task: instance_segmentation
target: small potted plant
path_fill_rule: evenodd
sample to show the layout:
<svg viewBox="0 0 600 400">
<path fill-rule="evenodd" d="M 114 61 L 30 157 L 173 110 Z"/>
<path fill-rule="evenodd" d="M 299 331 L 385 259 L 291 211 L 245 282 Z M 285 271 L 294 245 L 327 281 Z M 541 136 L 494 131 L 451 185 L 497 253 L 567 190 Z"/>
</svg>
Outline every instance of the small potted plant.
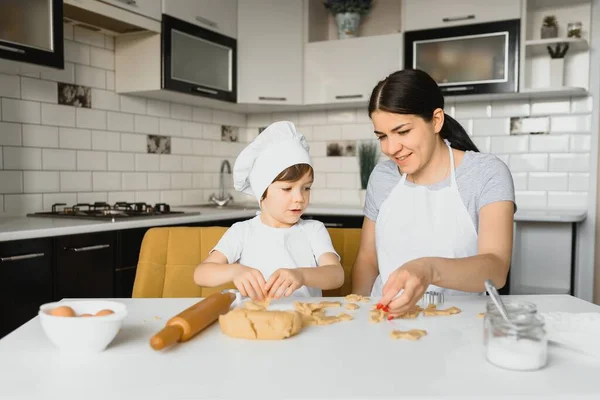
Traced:
<svg viewBox="0 0 600 400">
<path fill-rule="evenodd" d="M 377 143 L 370 141 L 361 143 L 358 148 L 358 153 L 360 173 L 360 177 L 361 187 L 360 194 L 361 206 L 364 206 L 367 186 L 369 178 L 378 161 L 380 155 Z"/>
<path fill-rule="evenodd" d="M 340 39 L 352 38 L 357 36 L 360 23 L 362 17 L 368 14 L 372 6 L 373 0 L 326 0 L 324 3 L 325 7 L 334 15 L 338 29 L 338 35 Z"/>
<path fill-rule="evenodd" d="M 550 38 L 554 38 L 558 37 L 558 25 L 556 17 L 553 15 L 549 15 L 544 17 L 543 24 L 541 30 L 541 38 L 543 39 Z"/>
</svg>

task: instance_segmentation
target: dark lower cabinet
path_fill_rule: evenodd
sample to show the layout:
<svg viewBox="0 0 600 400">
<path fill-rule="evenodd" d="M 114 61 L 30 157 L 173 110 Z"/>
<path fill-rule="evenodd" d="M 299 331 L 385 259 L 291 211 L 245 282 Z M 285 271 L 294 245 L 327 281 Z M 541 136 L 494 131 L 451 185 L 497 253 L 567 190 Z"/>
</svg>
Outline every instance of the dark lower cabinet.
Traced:
<svg viewBox="0 0 600 400">
<path fill-rule="evenodd" d="M 302 219 L 309 220 L 316 220 L 321 222 L 328 228 L 362 228 L 364 216 L 342 215 L 338 216 L 334 215 L 320 215 L 306 214 L 302 216 Z"/>
<path fill-rule="evenodd" d="M 4 242 L 0 242 L 0 338 L 36 316 L 40 305 L 53 301 L 52 246 L 52 238 L 47 238 Z"/>
<path fill-rule="evenodd" d="M 150 228 L 133 229 L 123 230 L 118 232 L 117 249 L 117 259 L 114 274 L 114 297 L 119 298 L 130 298 L 132 295 L 133 284 L 134 284 L 141 245 L 145 234 Z"/>
<path fill-rule="evenodd" d="M 113 297 L 114 291 L 114 284 L 113 280 L 115 260 L 116 231 L 56 237 L 55 242 L 55 295 L 56 299 L 69 298 L 106 298 Z"/>
</svg>

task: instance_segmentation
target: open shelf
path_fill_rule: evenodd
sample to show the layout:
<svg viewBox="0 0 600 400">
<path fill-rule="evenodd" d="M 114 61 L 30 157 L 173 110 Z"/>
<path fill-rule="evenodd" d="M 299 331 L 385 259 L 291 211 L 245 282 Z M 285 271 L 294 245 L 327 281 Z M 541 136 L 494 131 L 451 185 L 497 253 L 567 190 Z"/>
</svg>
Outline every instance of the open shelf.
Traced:
<svg viewBox="0 0 600 400">
<path fill-rule="evenodd" d="M 587 51 L 589 47 L 587 39 L 581 38 L 562 38 L 539 39 L 533 40 L 527 40 L 525 43 L 525 47 L 528 54 L 535 55 L 539 55 L 543 54 L 549 56 L 547 46 L 551 46 L 559 44 L 569 44 L 569 49 L 566 54 L 567 58 L 571 52 Z"/>
</svg>

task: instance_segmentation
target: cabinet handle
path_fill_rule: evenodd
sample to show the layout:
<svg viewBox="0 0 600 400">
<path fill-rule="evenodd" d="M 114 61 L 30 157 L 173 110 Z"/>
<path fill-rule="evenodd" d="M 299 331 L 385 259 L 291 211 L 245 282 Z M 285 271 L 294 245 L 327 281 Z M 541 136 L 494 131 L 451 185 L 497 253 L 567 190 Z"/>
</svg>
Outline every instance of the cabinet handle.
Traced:
<svg viewBox="0 0 600 400">
<path fill-rule="evenodd" d="M 219 93 L 215 90 L 207 89 L 199 87 L 195 87 L 191 89 L 193 91 L 202 92 L 210 94 L 216 95 Z"/>
<path fill-rule="evenodd" d="M 196 16 L 195 19 L 197 21 L 203 24 L 210 26 L 214 28 L 218 28 L 218 24 L 206 18 L 200 16 Z"/>
<path fill-rule="evenodd" d="M 0 257 L 0 262 L 6 262 L 23 260 L 28 259 L 39 258 L 45 256 L 45 253 L 32 253 L 28 254 L 14 256 L 4 257 Z"/>
<path fill-rule="evenodd" d="M 272 97 L 258 96 L 259 100 L 274 101 L 287 101 L 287 98 L 285 97 Z"/>
<path fill-rule="evenodd" d="M 87 246 L 75 248 L 69 248 L 65 247 L 65 250 L 68 250 L 76 252 L 80 252 L 93 251 L 108 248 L 110 247 L 110 244 L 104 244 L 100 245 L 97 245 Z"/>
<path fill-rule="evenodd" d="M 16 53 L 25 54 L 25 50 L 20 49 L 7 46 L 4 45 L 0 45 L 0 50 L 4 50 L 14 52 Z"/>
<path fill-rule="evenodd" d="M 322 224 L 327 227 L 342 227 L 344 226 L 343 223 L 338 223 L 326 222 Z"/>
<path fill-rule="evenodd" d="M 451 22 L 467 20 L 475 19 L 475 15 L 465 15 L 467 16 L 452 17 L 450 18 L 446 17 L 441 20 L 444 22 Z"/>
<path fill-rule="evenodd" d="M 335 98 L 338 99 L 350 99 L 357 98 L 361 98 L 364 96 L 361 94 L 356 94 L 354 95 L 336 95 Z"/>
<path fill-rule="evenodd" d="M 131 267 L 117 268 L 116 267 L 115 272 L 120 272 L 125 271 L 132 270 L 137 268 L 137 266 L 129 266 Z"/>
<path fill-rule="evenodd" d="M 138 7 L 137 1 L 135 0 L 116 0 L 127 5 L 132 6 Z"/>
</svg>

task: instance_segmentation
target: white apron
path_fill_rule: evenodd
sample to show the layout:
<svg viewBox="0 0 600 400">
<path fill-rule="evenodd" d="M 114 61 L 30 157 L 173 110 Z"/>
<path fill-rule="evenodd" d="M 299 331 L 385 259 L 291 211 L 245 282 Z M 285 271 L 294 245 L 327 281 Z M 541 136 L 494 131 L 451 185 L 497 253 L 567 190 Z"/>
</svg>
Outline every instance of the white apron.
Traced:
<svg viewBox="0 0 600 400">
<path fill-rule="evenodd" d="M 431 190 L 423 186 L 410 187 L 405 184 L 406 174 L 402 175 L 401 180 L 382 204 L 376 222 L 376 245 L 379 270 L 379 274 L 372 289 L 371 296 L 382 296 L 382 288 L 391 273 L 407 262 L 422 257 L 460 258 L 476 255 L 478 250 L 477 235 L 473 222 L 460 196 L 456 182 L 453 153 L 449 143 L 445 140 L 450 156 L 450 165 L 451 173 L 450 186 L 436 190 Z M 457 291 L 430 285 L 427 290 L 441 292 L 445 294 L 481 294 Z"/>
</svg>

